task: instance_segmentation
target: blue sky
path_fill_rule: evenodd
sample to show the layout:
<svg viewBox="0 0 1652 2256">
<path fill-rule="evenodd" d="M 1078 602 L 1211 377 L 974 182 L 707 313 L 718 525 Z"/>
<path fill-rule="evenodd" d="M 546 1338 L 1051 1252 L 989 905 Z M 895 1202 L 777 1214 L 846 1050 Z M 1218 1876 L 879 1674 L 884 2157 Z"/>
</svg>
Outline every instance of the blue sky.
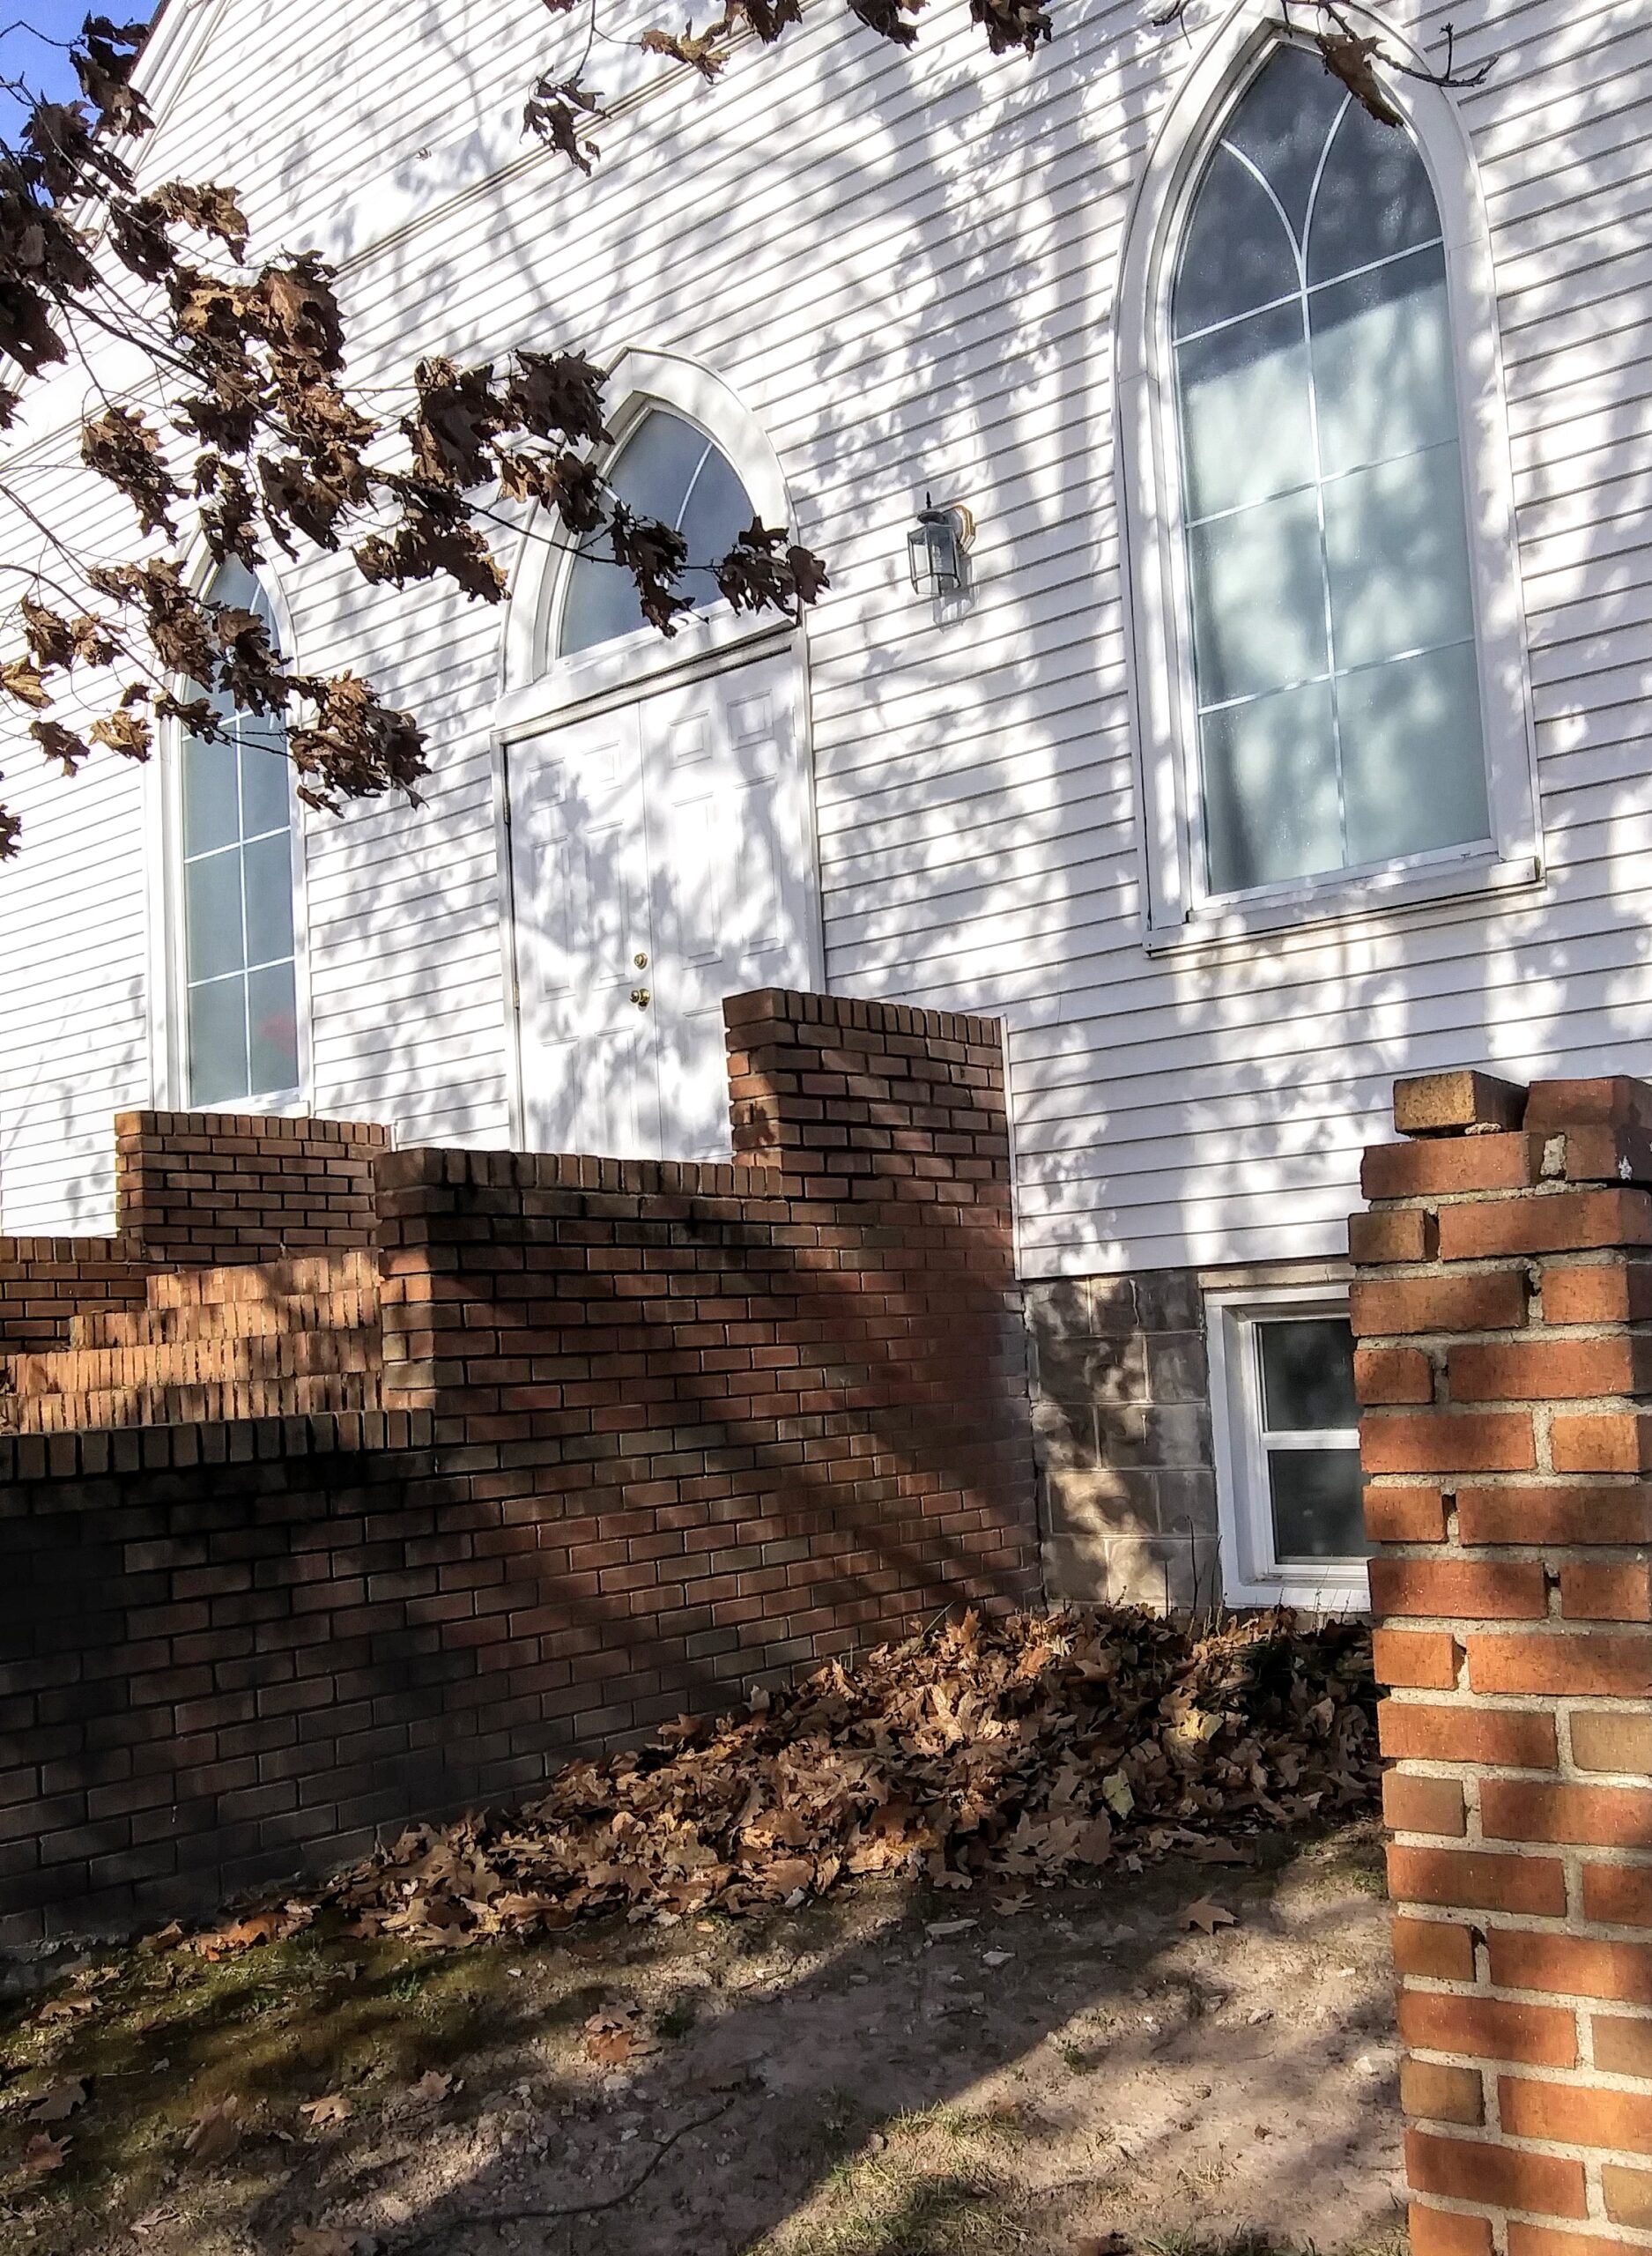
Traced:
<svg viewBox="0 0 1652 2256">
<path fill-rule="evenodd" d="M 78 33 L 88 12 L 101 12 L 118 24 L 144 20 L 152 14 L 157 0 L 104 0 L 101 5 L 89 9 L 85 0 L 0 0 L 0 78 L 26 79 L 33 89 L 53 99 L 71 99 L 79 92 L 66 52 L 67 44 Z M 16 108 L 9 105 L 9 113 L 0 113 L 0 130 L 11 122 Z"/>
</svg>

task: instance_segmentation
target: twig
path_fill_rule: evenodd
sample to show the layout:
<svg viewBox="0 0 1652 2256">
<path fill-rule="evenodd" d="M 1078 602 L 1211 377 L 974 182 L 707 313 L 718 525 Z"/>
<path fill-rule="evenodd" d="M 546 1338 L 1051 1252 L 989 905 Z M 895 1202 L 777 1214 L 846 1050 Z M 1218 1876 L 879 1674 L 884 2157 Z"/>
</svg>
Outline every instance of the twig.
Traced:
<svg viewBox="0 0 1652 2256">
<path fill-rule="evenodd" d="M 734 2094 L 715 2109 L 687 2122 L 660 2141 L 644 2166 L 622 2191 L 602 2200 L 575 2204 L 453 2215 L 401 2245 L 402 2256 L 473 2225 L 497 2227 L 524 2222 L 552 2222 L 596 2215 L 620 2207 L 635 2196 L 669 2151 L 681 2138 L 717 2120 L 734 2105 Z"/>
</svg>

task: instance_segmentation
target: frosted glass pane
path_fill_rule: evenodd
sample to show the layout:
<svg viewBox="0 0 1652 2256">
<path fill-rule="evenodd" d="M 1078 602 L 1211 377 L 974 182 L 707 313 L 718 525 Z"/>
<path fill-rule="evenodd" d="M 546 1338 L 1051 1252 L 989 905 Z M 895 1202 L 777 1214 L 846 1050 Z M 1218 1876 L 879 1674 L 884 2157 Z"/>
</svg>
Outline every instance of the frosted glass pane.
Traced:
<svg viewBox="0 0 1652 2256">
<path fill-rule="evenodd" d="M 250 1041 L 248 1086 L 251 1094 L 267 1095 L 284 1094 L 298 1087 L 297 1022 L 294 970 L 291 962 L 251 972 L 247 981 Z"/>
<path fill-rule="evenodd" d="M 1270 497 L 1313 480 L 1315 466 L 1307 344 L 1303 334 L 1300 298 L 1285 307 L 1251 317 L 1177 348 L 1176 359 L 1183 447 L 1187 515 L 1196 518 Z"/>
<path fill-rule="evenodd" d="M 1300 273 L 1295 247 L 1277 208 L 1258 180 L 1231 152 L 1217 148 L 1201 181 L 1177 265 L 1172 310 L 1173 334 L 1179 338 L 1259 308 L 1300 291 Z"/>
<path fill-rule="evenodd" d="M 1457 426 L 1442 250 L 1436 248 L 1409 256 L 1374 272 L 1310 293 L 1308 301 L 1322 464 L 1326 476 L 1456 438 Z"/>
<path fill-rule="evenodd" d="M 1339 671 L 1433 644 L 1468 638 L 1473 630 L 1459 450 L 1452 445 L 1354 473 L 1326 485 L 1323 499 L 1335 653 Z"/>
<path fill-rule="evenodd" d="M 700 605 L 717 599 L 715 576 L 707 567 L 727 554 L 757 514 L 737 475 L 722 456 L 715 449 L 707 459 L 687 498 L 679 529 L 686 540 L 692 566 L 685 574 L 682 591 Z"/>
<path fill-rule="evenodd" d="M 267 723 L 248 724 L 241 730 L 240 753 L 243 835 L 252 836 L 289 827 L 291 808 L 289 768 L 284 754 L 270 746 L 271 730 Z"/>
<path fill-rule="evenodd" d="M 1278 47 L 1241 99 L 1221 137 L 1249 157 L 1270 184 L 1300 240 L 1314 179 L 1333 124 L 1348 98 L 1345 88 L 1327 72 L 1318 56 L 1293 45 Z"/>
<path fill-rule="evenodd" d="M 1346 1317 L 1316 1317 L 1263 1321 L 1256 1332 L 1263 1389 L 1264 1424 L 1270 1432 L 1321 1431 L 1353 1428 L 1359 1419 L 1354 1387 L 1352 1334 Z"/>
<path fill-rule="evenodd" d="M 1342 860 L 1336 749 L 1330 684 L 1312 684 L 1202 716 L 1200 731 L 1209 884 L 1214 893 L 1238 891 L 1340 867 Z"/>
<path fill-rule="evenodd" d="M 1190 528 L 1188 541 L 1193 610 L 1196 682 L 1201 707 L 1279 687 L 1329 671 L 1318 518 L 1315 494 L 1308 490 Z"/>
<path fill-rule="evenodd" d="M 1358 1449 L 1279 1451 L 1269 1453 L 1269 1468 L 1276 1560 L 1280 1563 L 1363 1558 L 1369 1553 L 1363 1522 L 1361 1473 Z"/>
<path fill-rule="evenodd" d="M 1437 238 L 1441 232 L 1435 200 L 1419 153 L 1406 132 L 1380 123 L 1358 102 L 1350 102 L 1335 133 L 1315 199 L 1308 231 L 1307 262 L 1309 284 L 1329 279 Z"/>
<path fill-rule="evenodd" d="M 705 563 L 723 554 L 755 514 L 737 476 L 722 456 L 696 428 L 663 409 L 647 413 L 606 473 L 615 494 L 634 514 L 664 522 L 683 531 L 692 556 L 701 560 L 684 575 L 678 591 L 700 605 L 716 599 L 715 581 Z M 631 575 L 613 563 L 605 533 L 594 534 L 570 572 L 558 640 L 559 653 L 568 656 L 636 630 L 645 624 L 638 595 Z"/>
<path fill-rule="evenodd" d="M 676 525 L 692 478 L 707 446 L 705 436 L 680 418 L 662 409 L 648 412 L 618 454 L 605 475 L 615 494 L 634 514 Z"/>
<path fill-rule="evenodd" d="M 238 976 L 189 988 L 188 1000 L 189 1104 L 201 1107 L 242 1098 L 250 1093 L 248 1077 L 245 981 Z"/>
<path fill-rule="evenodd" d="M 573 654 L 635 630 L 645 624 L 634 581 L 606 555 L 582 554 L 573 567 L 563 612 L 559 646 L 562 655 Z"/>
<path fill-rule="evenodd" d="M 196 854 L 234 842 L 240 833 L 237 790 L 237 758 L 234 747 L 189 738 L 184 741 L 181 784 L 184 853 Z"/>
<path fill-rule="evenodd" d="M 1485 839 L 1490 835 L 1475 647 L 1467 642 L 1338 677 L 1337 695 L 1343 752 L 1345 814 L 1350 863 L 1355 866 Z"/>
<path fill-rule="evenodd" d="M 283 832 L 247 845 L 242 853 L 246 896 L 247 962 L 254 964 L 292 955 L 293 949 L 293 899 L 291 847 L 288 834 Z"/>
<path fill-rule="evenodd" d="M 212 977 L 243 967 L 241 872 L 240 854 L 233 849 L 185 864 L 186 971 L 190 981 Z"/>
</svg>

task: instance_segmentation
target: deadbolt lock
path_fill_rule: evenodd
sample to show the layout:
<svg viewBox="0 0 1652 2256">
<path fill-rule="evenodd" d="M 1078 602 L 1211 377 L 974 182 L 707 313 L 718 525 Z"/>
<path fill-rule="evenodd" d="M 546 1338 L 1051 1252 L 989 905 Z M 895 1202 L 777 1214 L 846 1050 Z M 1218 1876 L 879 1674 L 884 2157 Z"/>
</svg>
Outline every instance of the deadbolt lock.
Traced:
<svg viewBox="0 0 1652 2256">
<path fill-rule="evenodd" d="M 648 957 L 646 952 L 638 951 L 633 957 L 633 963 L 636 968 L 642 969 L 647 968 L 648 961 Z"/>
<path fill-rule="evenodd" d="M 638 1009 L 647 1009 L 651 1002 L 651 993 L 648 988 L 641 986 L 632 989 L 629 998 Z"/>
</svg>

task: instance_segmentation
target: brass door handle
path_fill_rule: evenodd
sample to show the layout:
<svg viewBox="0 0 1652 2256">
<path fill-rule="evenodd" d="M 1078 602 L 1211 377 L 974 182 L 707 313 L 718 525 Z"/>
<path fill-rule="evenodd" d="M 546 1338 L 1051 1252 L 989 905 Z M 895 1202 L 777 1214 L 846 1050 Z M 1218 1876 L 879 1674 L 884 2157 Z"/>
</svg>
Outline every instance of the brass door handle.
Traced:
<svg viewBox="0 0 1652 2256">
<path fill-rule="evenodd" d="M 638 1009 L 647 1009 L 651 1002 L 651 991 L 646 987 L 636 987 L 630 991 L 630 1000 Z"/>
</svg>

